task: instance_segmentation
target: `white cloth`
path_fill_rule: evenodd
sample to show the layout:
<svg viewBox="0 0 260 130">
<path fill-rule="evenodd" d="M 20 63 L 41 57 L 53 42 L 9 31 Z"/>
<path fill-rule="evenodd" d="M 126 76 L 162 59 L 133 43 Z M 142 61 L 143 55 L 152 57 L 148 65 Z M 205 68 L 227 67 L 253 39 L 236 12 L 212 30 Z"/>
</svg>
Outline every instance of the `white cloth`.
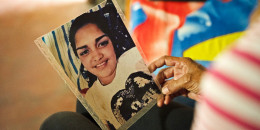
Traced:
<svg viewBox="0 0 260 130">
<path fill-rule="evenodd" d="M 120 90 L 125 89 L 125 84 L 127 79 L 130 74 L 138 71 L 142 71 L 145 73 L 149 74 L 149 71 L 144 62 L 136 47 L 133 48 L 127 51 L 119 57 L 116 70 L 116 75 L 113 81 L 109 84 L 105 86 L 103 86 L 97 79 L 93 85 L 87 92 L 85 96 L 85 98 L 90 105 L 94 111 L 99 117 L 103 123 L 107 124 L 106 121 L 108 121 L 112 124 L 113 124 L 115 128 L 119 128 L 121 125 L 117 120 L 113 114 L 111 108 L 111 100 L 114 95 Z"/>
</svg>

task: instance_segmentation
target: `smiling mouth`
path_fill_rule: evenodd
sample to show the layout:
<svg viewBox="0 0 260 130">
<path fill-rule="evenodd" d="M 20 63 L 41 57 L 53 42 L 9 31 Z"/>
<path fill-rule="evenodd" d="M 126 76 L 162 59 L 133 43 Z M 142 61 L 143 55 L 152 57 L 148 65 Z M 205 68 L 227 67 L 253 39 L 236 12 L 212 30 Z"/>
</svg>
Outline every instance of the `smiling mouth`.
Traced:
<svg viewBox="0 0 260 130">
<path fill-rule="evenodd" d="M 106 61 L 102 62 L 99 64 L 93 67 L 95 68 L 99 68 L 106 65 L 108 61 L 109 60 L 104 60 Z"/>
</svg>

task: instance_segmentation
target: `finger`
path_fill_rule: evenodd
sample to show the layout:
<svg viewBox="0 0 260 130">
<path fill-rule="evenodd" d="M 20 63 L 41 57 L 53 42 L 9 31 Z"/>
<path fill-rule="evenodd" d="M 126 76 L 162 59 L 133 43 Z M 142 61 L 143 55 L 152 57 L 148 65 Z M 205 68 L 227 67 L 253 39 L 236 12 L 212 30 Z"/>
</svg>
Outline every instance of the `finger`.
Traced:
<svg viewBox="0 0 260 130">
<path fill-rule="evenodd" d="M 199 102 L 200 100 L 200 95 L 193 93 L 189 92 L 191 93 L 188 93 L 188 97 L 194 100 Z"/>
<path fill-rule="evenodd" d="M 181 62 L 180 64 L 179 62 L 175 64 L 175 68 L 180 69 L 181 67 Z"/>
<path fill-rule="evenodd" d="M 181 63 L 176 63 L 174 67 L 174 80 L 176 80 L 183 76 L 185 73 L 183 71 Z"/>
<path fill-rule="evenodd" d="M 161 67 L 165 65 L 169 66 L 173 66 L 178 62 L 182 61 L 182 58 L 178 57 L 168 56 L 163 56 L 158 59 L 152 62 L 148 67 L 148 68 L 150 72 L 154 72 L 156 69 Z"/>
<path fill-rule="evenodd" d="M 166 79 L 168 79 L 174 77 L 174 72 L 175 74 L 174 69 L 174 65 L 173 67 L 169 67 L 165 69 L 162 73 L 163 73 Z"/>
<path fill-rule="evenodd" d="M 167 67 L 169 68 L 165 68 L 159 71 L 159 72 L 155 78 L 155 80 L 159 82 L 159 84 L 163 84 L 165 81 L 165 80 L 174 76 L 174 67 Z"/>
<path fill-rule="evenodd" d="M 169 95 L 166 95 L 164 100 L 164 104 L 167 105 L 170 103 L 173 97 L 174 96 Z"/>
<path fill-rule="evenodd" d="M 163 94 L 159 95 L 159 97 L 157 99 L 157 105 L 158 107 L 162 107 L 164 102 L 164 95 Z"/>
<path fill-rule="evenodd" d="M 165 82 L 162 89 L 162 93 L 165 94 L 170 95 L 168 94 L 173 94 L 181 90 L 181 89 L 186 87 L 185 83 L 186 85 L 190 80 L 191 75 L 189 74 L 185 74 L 177 80 L 172 79 L 168 81 Z"/>
</svg>

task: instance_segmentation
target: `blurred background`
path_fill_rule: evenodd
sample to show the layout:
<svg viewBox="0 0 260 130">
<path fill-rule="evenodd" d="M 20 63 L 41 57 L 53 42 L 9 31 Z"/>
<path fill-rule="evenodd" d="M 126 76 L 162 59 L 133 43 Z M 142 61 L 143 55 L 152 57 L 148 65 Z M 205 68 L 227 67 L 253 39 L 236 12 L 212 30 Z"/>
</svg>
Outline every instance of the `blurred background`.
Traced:
<svg viewBox="0 0 260 130">
<path fill-rule="evenodd" d="M 0 0 L 0 45 L 0 127 L 1 130 L 32 129 L 38 129 L 43 121 L 52 114 L 61 111 L 75 111 L 76 107 L 76 98 L 56 72 L 41 53 L 34 43 L 35 39 L 78 16 L 100 2 L 101 0 L 14 0 Z M 190 57 L 200 63 L 207 67 L 217 54 L 233 43 L 233 41 L 241 36 L 248 25 L 248 21 L 251 13 L 257 4 L 257 0 L 206 0 L 201 0 L 194 2 L 187 1 L 185 2 L 160 1 L 140 0 L 117 0 L 120 6 L 127 16 L 129 24 L 128 27 L 131 31 L 131 34 L 136 37 L 136 42 L 138 46 L 142 48 L 144 58 L 148 63 L 163 55 L 182 56 Z M 185 99 L 180 101 L 184 103 Z"/>
<path fill-rule="evenodd" d="M 47 117 L 56 112 L 63 111 L 76 111 L 76 98 L 50 64 L 41 53 L 34 43 L 34 40 L 44 34 L 67 22 L 86 11 L 101 1 L 73 0 L 16 0 L 12 1 L 6 0 L 0 0 L 0 44 L 1 42 L 0 51 L 0 130 L 13 130 L 22 129 L 26 130 L 31 129 L 39 129 L 40 125 Z"/>
</svg>

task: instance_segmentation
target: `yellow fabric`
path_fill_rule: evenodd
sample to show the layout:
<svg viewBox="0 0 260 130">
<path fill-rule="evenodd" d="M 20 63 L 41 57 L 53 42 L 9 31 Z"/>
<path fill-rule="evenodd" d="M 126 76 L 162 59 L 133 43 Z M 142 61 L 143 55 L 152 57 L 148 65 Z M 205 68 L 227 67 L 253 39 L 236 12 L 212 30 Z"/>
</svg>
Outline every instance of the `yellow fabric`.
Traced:
<svg viewBox="0 0 260 130">
<path fill-rule="evenodd" d="M 210 61 L 214 59 L 216 55 L 237 39 L 244 33 L 242 32 L 235 32 L 237 33 L 233 33 L 217 37 L 213 38 L 203 42 L 197 44 L 193 46 L 185 51 L 184 50 L 183 56 L 185 57 L 189 57 L 193 59 L 194 60 L 199 60 Z"/>
</svg>

